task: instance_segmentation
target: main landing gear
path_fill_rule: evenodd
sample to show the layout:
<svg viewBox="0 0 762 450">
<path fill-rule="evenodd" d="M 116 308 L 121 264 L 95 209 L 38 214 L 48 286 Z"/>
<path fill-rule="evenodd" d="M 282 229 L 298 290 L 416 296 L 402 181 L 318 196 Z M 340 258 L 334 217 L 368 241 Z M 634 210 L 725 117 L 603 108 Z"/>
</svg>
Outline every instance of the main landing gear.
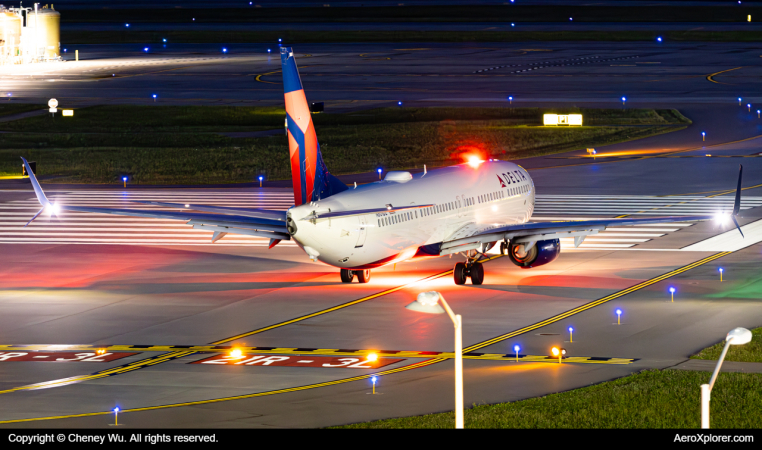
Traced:
<svg viewBox="0 0 762 450">
<path fill-rule="evenodd" d="M 473 285 L 482 285 L 484 278 L 484 272 L 483 265 L 477 261 L 481 255 L 477 254 L 473 258 L 468 256 L 466 263 L 457 263 L 454 268 L 453 272 L 455 284 L 458 285 L 464 285 L 469 276 Z"/>
<path fill-rule="evenodd" d="M 355 275 L 357 275 L 358 281 L 360 283 L 369 283 L 371 276 L 370 269 L 362 270 L 358 270 L 340 269 L 340 273 L 341 281 L 345 283 L 351 283 L 353 280 Z"/>
</svg>

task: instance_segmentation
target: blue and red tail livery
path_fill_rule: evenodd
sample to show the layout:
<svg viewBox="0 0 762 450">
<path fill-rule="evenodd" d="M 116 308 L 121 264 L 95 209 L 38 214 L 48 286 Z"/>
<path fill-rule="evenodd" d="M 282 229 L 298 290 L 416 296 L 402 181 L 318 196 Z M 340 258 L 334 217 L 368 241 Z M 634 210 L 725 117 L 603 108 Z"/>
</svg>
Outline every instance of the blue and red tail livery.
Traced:
<svg viewBox="0 0 762 450">
<path fill-rule="evenodd" d="M 282 47 L 281 56 L 289 147 L 294 199 L 296 206 L 330 196 L 347 189 L 345 185 L 329 173 L 323 161 L 311 116 L 291 47 Z"/>
</svg>

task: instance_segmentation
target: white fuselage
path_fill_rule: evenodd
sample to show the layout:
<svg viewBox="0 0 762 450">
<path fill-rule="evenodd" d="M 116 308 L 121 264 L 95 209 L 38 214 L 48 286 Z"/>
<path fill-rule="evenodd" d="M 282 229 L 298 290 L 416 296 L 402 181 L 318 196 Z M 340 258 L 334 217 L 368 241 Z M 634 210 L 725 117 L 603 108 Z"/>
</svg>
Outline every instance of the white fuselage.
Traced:
<svg viewBox="0 0 762 450">
<path fill-rule="evenodd" d="M 293 238 L 311 258 L 336 267 L 351 269 L 373 268 L 410 259 L 417 254 L 438 255 L 438 245 L 442 242 L 466 237 L 498 225 L 517 224 L 528 221 L 534 208 L 535 194 L 533 182 L 526 170 L 511 162 L 492 160 L 475 165 L 463 164 L 416 174 L 407 182 L 381 181 L 359 186 L 319 201 L 292 207 L 288 212 L 297 227 Z M 334 211 L 351 211 L 384 208 L 387 204 L 395 208 L 434 205 L 429 207 L 393 212 L 386 212 L 330 219 L 302 220 L 306 216 Z"/>
</svg>

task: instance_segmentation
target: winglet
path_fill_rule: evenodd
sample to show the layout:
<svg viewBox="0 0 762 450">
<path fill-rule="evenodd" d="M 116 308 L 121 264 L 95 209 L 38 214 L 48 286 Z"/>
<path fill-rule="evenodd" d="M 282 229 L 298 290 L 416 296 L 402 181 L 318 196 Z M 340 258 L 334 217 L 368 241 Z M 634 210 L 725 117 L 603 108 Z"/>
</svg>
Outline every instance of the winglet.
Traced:
<svg viewBox="0 0 762 450">
<path fill-rule="evenodd" d="M 739 164 L 739 174 L 736 193 L 735 198 L 733 211 L 731 216 L 733 221 L 742 237 L 745 238 L 737 221 L 736 218 L 740 211 L 741 190 L 742 180 L 742 176 L 743 166 Z"/>
<path fill-rule="evenodd" d="M 21 157 L 26 168 L 27 173 L 32 184 L 35 193 L 39 202 L 43 207 L 43 208 L 52 206 L 51 205 L 44 193 L 37 180 L 35 175 L 26 159 L 23 157 Z"/>
<path fill-rule="evenodd" d="M 733 213 L 734 216 L 738 214 L 740 210 L 741 191 L 742 177 L 743 166 L 739 164 L 739 174 L 736 193 L 735 198 Z"/>
</svg>

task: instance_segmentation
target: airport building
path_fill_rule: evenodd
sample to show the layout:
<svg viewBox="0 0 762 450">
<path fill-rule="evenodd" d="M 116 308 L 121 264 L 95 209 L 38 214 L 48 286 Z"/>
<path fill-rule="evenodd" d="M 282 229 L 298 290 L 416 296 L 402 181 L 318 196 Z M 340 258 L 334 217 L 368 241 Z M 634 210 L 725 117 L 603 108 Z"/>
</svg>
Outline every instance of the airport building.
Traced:
<svg viewBox="0 0 762 450">
<path fill-rule="evenodd" d="M 0 5 L 0 65 L 23 64 L 56 60 L 60 58 L 60 13 L 54 10 L 53 5 L 40 6 L 38 2 L 32 7 L 25 7 L 21 5 L 17 8 Z"/>
</svg>

